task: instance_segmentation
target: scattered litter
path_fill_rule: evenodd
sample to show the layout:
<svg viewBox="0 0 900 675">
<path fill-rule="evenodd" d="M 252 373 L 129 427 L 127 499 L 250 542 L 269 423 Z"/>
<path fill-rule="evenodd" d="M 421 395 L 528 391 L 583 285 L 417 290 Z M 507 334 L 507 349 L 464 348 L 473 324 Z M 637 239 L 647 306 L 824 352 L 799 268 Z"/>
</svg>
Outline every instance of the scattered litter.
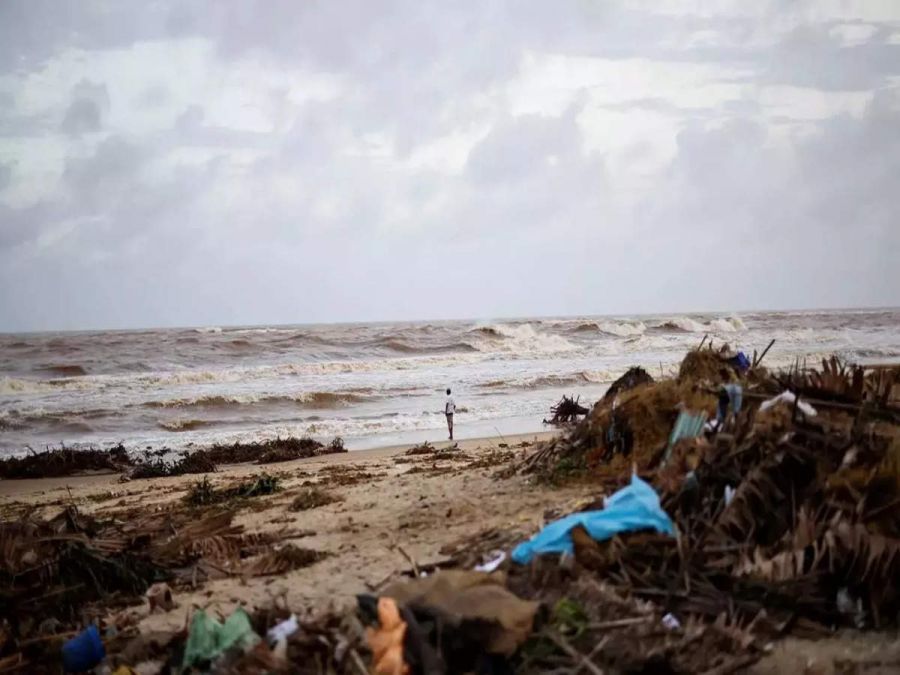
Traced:
<svg viewBox="0 0 900 675">
<path fill-rule="evenodd" d="M 728 419 L 729 414 L 737 416 L 740 412 L 742 407 L 743 389 L 740 384 L 730 383 L 722 385 L 720 389 L 716 420 L 717 422 L 717 429 L 721 430 Z"/>
<path fill-rule="evenodd" d="M 295 614 L 291 614 L 289 618 L 281 622 L 267 631 L 267 639 L 271 645 L 281 640 L 285 640 L 299 629 L 299 624 Z"/>
<path fill-rule="evenodd" d="M 662 618 L 662 623 L 667 629 L 672 630 L 676 630 L 681 628 L 681 624 L 679 620 L 671 613 L 666 613 Z"/>
<path fill-rule="evenodd" d="M 153 613 L 158 608 L 164 612 L 170 611 L 177 606 L 174 601 L 172 591 L 169 585 L 165 583 L 156 583 L 151 586 L 145 594 L 148 600 L 149 606 L 149 613 Z"/>
<path fill-rule="evenodd" d="M 734 497 L 736 490 L 730 485 L 726 485 L 724 489 L 724 504 L 726 507 L 730 505 Z"/>
<path fill-rule="evenodd" d="M 67 672 L 78 673 L 91 670 L 105 658 L 106 654 L 105 649 L 96 625 L 92 624 L 79 634 L 66 642 L 62 648 L 63 665 Z"/>
<path fill-rule="evenodd" d="M 670 435 L 663 461 L 666 462 L 670 458 L 672 450 L 677 442 L 683 439 L 691 439 L 700 436 L 702 432 L 708 416 L 706 412 L 694 413 L 682 410 L 679 414 L 675 424 Z"/>
<path fill-rule="evenodd" d="M 376 675 L 406 675 L 410 670 L 403 657 L 404 646 L 403 644 L 408 625 L 402 620 L 396 603 L 392 598 L 382 597 L 377 600 L 378 627 L 367 627 L 366 636 L 369 647 L 373 655 L 373 663 L 372 672 Z"/>
<path fill-rule="evenodd" d="M 416 663 L 444 661 L 447 672 L 471 672 L 486 655 L 502 659 L 508 659 L 531 636 L 539 603 L 521 599 L 506 588 L 504 575 L 462 570 L 444 570 L 427 577 L 396 583 L 385 589 L 377 600 L 378 614 L 382 614 L 383 600 L 389 598 L 397 605 L 400 618 L 409 625 L 410 641 L 415 643 Z M 372 615 L 375 602 L 373 596 L 359 596 L 360 611 L 365 615 Z M 397 627 L 391 618 L 389 625 Z"/>
<path fill-rule="evenodd" d="M 246 652 L 261 640 L 253 630 L 249 617 L 243 609 L 238 608 L 222 623 L 208 616 L 204 610 L 196 611 L 191 622 L 182 662 L 182 669 L 199 667 L 212 661 L 234 645 Z"/>
<path fill-rule="evenodd" d="M 493 572 L 498 569 L 501 564 L 506 560 L 506 553 L 502 551 L 495 551 L 490 555 L 494 556 L 483 564 L 476 565 L 474 569 L 477 571 L 489 573 Z"/>
<path fill-rule="evenodd" d="M 522 543 L 513 550 L 512 560 L 519 564 L 527 564 L 536 555 L 551 553 L 570 553 L 574 550 L 570 532 L 576 526 L 582 526 L 591 537 L 598 541 L 603 541 L 619 533 L 643 530 L 652 530 L 671 535 L 675 533 L 671 519 L 661 508 L 658 495 L 650 485 L 633 473 L 630 485 L 621 489 L 606 500 L 604 510 L 590 511 L 572 514 L 547 526 L 530 540 Z"/>
<path fill-rule="evenodd" d="M 779 403 L 783 403 L 792 406 L 796 404 L 800 411 L 805 415 L 809 417 L 817 416 L 817 412 L 815 408 L 802 400 L 797 403 L 797 397 L 792 391 L 784 391 L 779 395 L 767 400 L 760 405 L 759 411 L 764 412 Z"/>
</svg>

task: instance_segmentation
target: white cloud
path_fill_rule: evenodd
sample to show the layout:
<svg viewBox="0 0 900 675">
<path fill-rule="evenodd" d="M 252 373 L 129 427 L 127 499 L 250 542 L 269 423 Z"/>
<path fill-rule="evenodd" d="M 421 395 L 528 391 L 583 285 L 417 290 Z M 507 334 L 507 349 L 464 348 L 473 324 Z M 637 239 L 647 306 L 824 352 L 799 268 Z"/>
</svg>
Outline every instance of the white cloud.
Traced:
<svg viewBox="0 0 900 675">
<path fill-rule="evenodd" d="M 889 256 L 897 253 L 899 201 L 890 179 L 900 171 L 898 88 L 900 81 L 900 12 L 893 3 L 810 2 L 426 3 L 269 3 L 264 14 L 228 0 L 154 3 L 104 11 L 55 12 L 55 3 L 11 1 L 3 9 L 21 30 L 0 27 L 0 328 L 329 320 L 581 312 L 890 303 L 900 278 Z"/>
</svg>

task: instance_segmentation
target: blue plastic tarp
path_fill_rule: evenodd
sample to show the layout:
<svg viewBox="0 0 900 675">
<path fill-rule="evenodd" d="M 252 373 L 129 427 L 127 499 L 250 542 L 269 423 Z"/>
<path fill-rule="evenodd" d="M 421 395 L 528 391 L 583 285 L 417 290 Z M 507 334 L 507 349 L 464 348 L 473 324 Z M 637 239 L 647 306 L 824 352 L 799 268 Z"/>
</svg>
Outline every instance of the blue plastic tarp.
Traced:
<svg viewBox="0 0 900 675">
<path fill-rule="evenodd" d="M 571 530 L 581 525 L 594 540 L 603 541 L 623 532 L 654 530 L 660 533 L 674 535 L 674 526 L 670 518 L 660 506 L 659 497 L 651 486 L 634 474 L 629 485 L 608 498 L 603 510 L 574 513 L 548 525 L 531 539 L 518 545 L 512 553 L 512 560 L 519 564 L 528 564 L 536 555 L 570 553 L 573 549 Z"/>
</svg>

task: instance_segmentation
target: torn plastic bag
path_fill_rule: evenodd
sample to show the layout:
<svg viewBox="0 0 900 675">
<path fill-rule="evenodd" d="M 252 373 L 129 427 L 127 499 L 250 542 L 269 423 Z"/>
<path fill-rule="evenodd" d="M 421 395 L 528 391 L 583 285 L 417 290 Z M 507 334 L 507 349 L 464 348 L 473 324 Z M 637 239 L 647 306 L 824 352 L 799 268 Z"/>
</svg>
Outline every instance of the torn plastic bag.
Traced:
<svg viewBox="0 0 900 675">
<path fill-rule="evenodd" d="M 550 524 L 529 540 L 520 544 L 513 550 L 512 559 L 519 564 L 528 564 L 535 555 L 573 553 L 571 530 L 580 525 L 594 540 L 603 541 L 620 533 L 644 530 L 654 530 L 660 533 L 674 535 L 675 530 L 672 521 L 661 507 L 658 496 L 651 486 L 633 474 L 630 485 L 618 491 L 607 500 L 603 510 L 574 513 Z"/>
<path fill-rule="evenodd" d="M 254 632 L 247 614 L 243 609 L 238 608 L 222 623 L 207 615 L 205 611 L 199 610 L 195 613 L 191 623 L 181 668 L 186 668 L 212 661 L 234 646 L 246 651 L 260 641 L 260 637 Z"/>
</svg>

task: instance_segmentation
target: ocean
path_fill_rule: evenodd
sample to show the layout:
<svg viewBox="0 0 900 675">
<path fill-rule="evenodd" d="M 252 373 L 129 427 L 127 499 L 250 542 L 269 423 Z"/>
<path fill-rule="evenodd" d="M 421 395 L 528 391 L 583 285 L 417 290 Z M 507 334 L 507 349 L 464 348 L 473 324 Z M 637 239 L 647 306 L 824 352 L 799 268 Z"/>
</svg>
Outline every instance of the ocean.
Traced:
<svg viewBox="0 0 900 675">
<path fill-rule="evenodd" d="M 900 362 L 900 309 L 601 317 L 534 318 L 510 320 L 193 328 L 0 335 L 0 454 L 16 454 L 57 444 L 106 447 L 122 441 L 128 449 L 161 448 L 182 449 L 224 442 L 308 435 L 325 440 L 341 435 L 350 449 L 445 438 L 444 389 L 452 387 L 457 407 L 457 438 L 540 431 L 552 405 L 564 394 L 576 395 L 589 404 L 599 398 L 611 382 L 632 365 L 641 365 L 654 375 L 674 372 L 684 353 L 706 335 L 751 354 L 776 339 L 764 365 L 786 367 L 800 357 L 811 361 L 832 354 L 860 363 Z"/>
</svg>

